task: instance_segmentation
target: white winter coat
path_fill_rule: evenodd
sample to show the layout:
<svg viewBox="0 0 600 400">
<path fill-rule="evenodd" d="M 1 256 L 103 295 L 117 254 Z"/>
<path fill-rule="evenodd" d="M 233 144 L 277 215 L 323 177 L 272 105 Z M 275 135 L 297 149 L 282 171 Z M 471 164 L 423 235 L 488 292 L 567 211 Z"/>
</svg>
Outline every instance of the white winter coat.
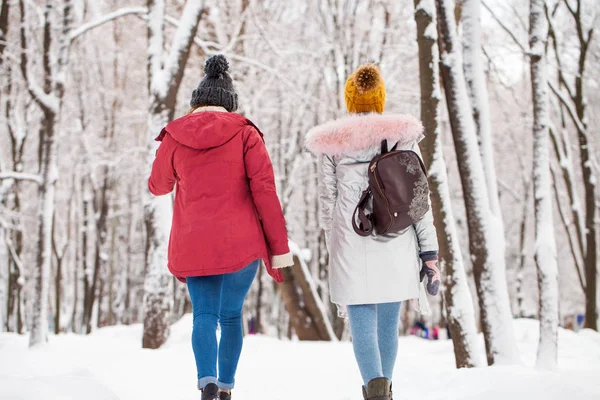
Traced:
<svg viewBox="0 0 600 400">
<path fill-rule="evenodd" d="M 352 215 L 362 193 L 368 186 L 367 168 L 374 155 L 379 154 L 382 140 L 387 140 L 390 149 L 397 142 L 399 150 L 413 150 L 419 154 L 418 143 L 422 137 L 422 125 L 416 118 L 404 115 L 358 114 L 346 117 L 315 127 L 307 133 L 306 146 L 311 152 L 320 156 L 321 164 L 319 193 L 320 201 L 320 223 L 325 232 L 329 255 L 329 282 L 332 302 L 342 306 L 360 304 L 372 304 L 403 301 L 409 299 L 419 299 L 420 311 L 426 313 L 429 309 L 423 287 L 418 278 L 421 265 L 419 253 L 439 250 L 431 211 L 418 223 L 404 233 L 390 237 L 378 237 L 374 234 L 369 237 L 360 237 L 352 228 Z"/>
</svg>

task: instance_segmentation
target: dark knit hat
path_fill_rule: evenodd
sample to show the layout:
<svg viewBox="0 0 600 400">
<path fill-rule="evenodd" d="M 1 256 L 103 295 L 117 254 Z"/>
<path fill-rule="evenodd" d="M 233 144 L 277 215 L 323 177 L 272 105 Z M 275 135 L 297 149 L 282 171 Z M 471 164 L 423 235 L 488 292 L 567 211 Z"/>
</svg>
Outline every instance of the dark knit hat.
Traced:
<svg viewBox="0 0 600 400">
<path fill-rule="evenodd" d="M 227 72 L 229 68 L 229 63 L 223 55 L 215 55 L 207 60 L 204 69 L 206 75 L 197 88 L 193 91 L 190 103 L 190 107 L 207 106 L 219 106 L 223 107 L 230 112 L 237 110 L 238 104 L 238 97 L 233 86 L 233 82 L 231 77 Z"/>
</svg>

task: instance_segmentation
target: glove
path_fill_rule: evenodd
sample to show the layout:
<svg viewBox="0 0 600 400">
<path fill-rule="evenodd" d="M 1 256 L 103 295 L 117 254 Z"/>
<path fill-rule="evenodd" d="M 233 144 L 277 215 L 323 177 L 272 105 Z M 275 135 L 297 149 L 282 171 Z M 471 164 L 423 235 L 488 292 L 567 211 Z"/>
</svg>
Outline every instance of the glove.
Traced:
<svg viewBox="0 0 600 400">
<path fill-rule="evenodd" d="M 441 281 L 441 276 L 440 271 L 438 267 L 438 257 L 437 252 L 428 252 L 420 254 L 420 257 L 422 261 L 422 267 L 420 273 L 420 279 L 422 283 L 426 275 L 428 279 L 426 287 L 427 291 L 430 295 L 434 296 L 438 294 L 439 288 Z"/>
<path fill-rule="evenodd" d="M 294 265 L 293 256 L 291 252 L 281 255 L 275 255 L 271 257 L 271 263 L 273 268 L 275 269 L 279 269 L 293 266 Z"/>
</svg>

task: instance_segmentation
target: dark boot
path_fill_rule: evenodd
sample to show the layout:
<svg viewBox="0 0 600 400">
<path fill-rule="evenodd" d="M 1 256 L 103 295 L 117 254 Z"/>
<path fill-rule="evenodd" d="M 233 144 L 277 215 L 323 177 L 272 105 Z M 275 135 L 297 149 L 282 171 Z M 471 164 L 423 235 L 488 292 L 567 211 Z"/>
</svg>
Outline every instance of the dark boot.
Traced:
<svg viewBox="0 0 600 400">
<path fill-rule="evenodd" d="M 232 396 L 231 397 L 231 393 L 223 392 L 223 391 L 219 393 L 220 397 L 220 400 L 231 400 Z"/>
<path fill-rule="evenodd" d="M 387 378 L 377 378 L 370 380 L 367 387 L 363 387 L 363 395 L 365 400 L 391 400 L 391 384 Z"/>
<path fill-rule="evenodd" d="M 205 389 L 202 389 L 202 393 L 201 400 L 220 400 L 219 395 L 219 389 L 217 385 L 213 383 L 210 383 L 203 388 Z"/>
</svg>

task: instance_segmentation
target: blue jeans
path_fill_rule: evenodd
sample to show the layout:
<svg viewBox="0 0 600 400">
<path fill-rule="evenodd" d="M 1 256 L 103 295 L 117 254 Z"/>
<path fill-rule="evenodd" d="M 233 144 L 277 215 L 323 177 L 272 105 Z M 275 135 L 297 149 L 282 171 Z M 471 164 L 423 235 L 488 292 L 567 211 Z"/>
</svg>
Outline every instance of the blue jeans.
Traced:
<svg viewBox="0 0 600 400">
<path fill-rule="evenodd" d="M 259 264 L 258 260 L 237 272 L 230 274 L 195 277 L 188 277 L 186 280 L 193 308 L 193 321 L 192 344 L 196 362 L 198 375 L 198 388 L 203 389 L 208 383 L 214 383 L 224 390 L 230 390 L 234 388 L 235 375 L 243 343 L 242 309 L 244 301 L 258 270 Z M 218 346 L 216 333 L 218 322 L 221 328 L 221 337 Z M 217 376 L 217 360 L 218 362 L 218 379 Z"/>
<path fill-rule="evenodd" d="M 401 302 L 390 303 L 359 305 L 351 305 L 347 306 L 355 356 L 365 385 L 374 378 L 385 377 L 391 381 L 398 350 L 399 316 Z"/>
</svg>

